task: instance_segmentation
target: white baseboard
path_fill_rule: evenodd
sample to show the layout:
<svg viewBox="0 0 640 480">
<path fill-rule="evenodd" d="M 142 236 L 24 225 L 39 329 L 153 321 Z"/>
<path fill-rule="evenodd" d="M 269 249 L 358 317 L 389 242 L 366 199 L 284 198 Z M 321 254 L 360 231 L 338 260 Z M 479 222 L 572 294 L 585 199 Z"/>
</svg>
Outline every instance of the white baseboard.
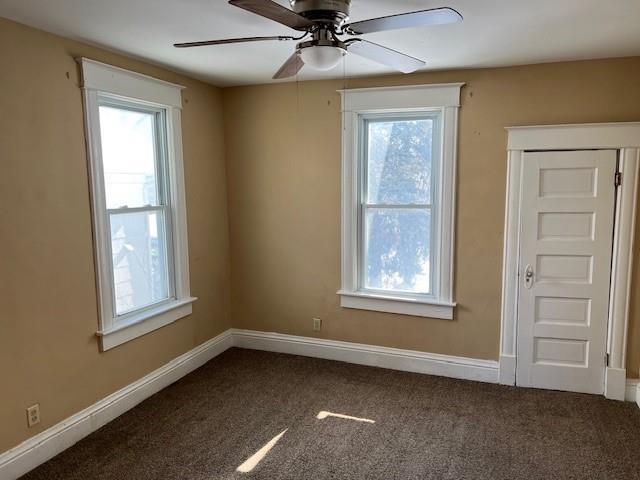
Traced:
<svg viewBox="0 0 640 480">
<path fill-rule="evenodd" d="M 500 355 L 499 366 L 499 383 L 503 385 L 515 386 L 516 382 L 516 357 L 513 355 Z"/>
<path fill-rule="evenodd" d="M 89 407 L 29 439 L 10 450 L 0 454 L 0 480 L 14 480 L 58 454 L 151 396 L 207 362 L 232 346 L 234 341 L 231 331 L 227 330 L 131 384 L 101 400 Z"/>
<path fill-rule="evenodd" d="M 626 370 L 617 368 L 607 367 L 605 369 L 605 379 L 604 394 L 607 399 L 622 401 L 625 401 L 626 391 Z"/>
<path fill-rule="evenodd" d="M 239 347 L 308 356 L 392 369 L 494 383 L 498 383 L 498 366 L 497 362 L 368 345 L 256 331 L 230 329 L 170 362 L 139 380 L 116 392 L 4 453 L 0 454 L 0 480 L 14 480 L 63 451 L 149 397 L 197 368 L 234 345 Z"/>
<path fill-rule="evenodd" d="M 625 387 L 625 401 L 635 402 L 640 408 L 640 379 L 627 379 Z"/>
<path fill-rule="evenodd" d="M 369 345 L 257 331 L 230 329 L 175 359 L 146 376 L 0 455 L 0 480 L 13 480 L 60 453 L 88 435 L 124 413 L 144 400 L 207 362 L 232 346 L 334 360 L 363 365 L 491 383 L 507 383 L 515 379 L 515 358 L 501 357 L 500 362 L 436 354 Z M 640 384 L 638 379 L 627 379 L 625 386 L 625 399 L 640 404 Z"/>
<path fill-rule="evenodd" d="M 354 343 L 256 331 L 232 329 L 234 345 L 238 347 L 299 355 L 341 361 L 358 364 L 412 372 L 493 383 L 498 383 L 498 362 L 494 361 L 444 355 Z"/>
</svg>

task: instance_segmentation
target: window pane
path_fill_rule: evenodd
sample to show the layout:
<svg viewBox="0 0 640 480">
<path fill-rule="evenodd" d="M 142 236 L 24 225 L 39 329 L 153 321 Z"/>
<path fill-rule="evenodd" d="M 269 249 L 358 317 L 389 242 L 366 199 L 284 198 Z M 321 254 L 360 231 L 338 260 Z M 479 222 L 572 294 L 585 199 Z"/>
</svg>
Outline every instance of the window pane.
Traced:
<svg viewBox="0 0 640 480">
<path fill-rule="evenodd" d="M 167 248 L 163 213 L 158 211 L 141 212 L 110 215 L 112 253 L 116 314 L 119 315 L 167 299 L 169 295 L 167 264 Z"/>
<path fill-rule="evenodd" d="M 397 121 L 367 121 L 368 136 L 367 159 L 368 203 L 387 204 L 430 204 L 431 188 L 432 150 L 434 119 L 417 119 Z"/>
<path fill-rule="evenodd" d="M 431 289 L 430 272 L 430 238 L 431 212 L 425 209 L 366 209 L 364 238 L 365 246 L 364 271 L 365 288 L 429 294 Z"/>
<path fill-rule="evenodd" d="M 155 113 L 148 113 L 102 105 L 99 109 L 100 115 L 100 127 L 107 208 L 136 207 L 147 205 L 156 205 L 158 201 L 156 164 Z"/>
</svg>

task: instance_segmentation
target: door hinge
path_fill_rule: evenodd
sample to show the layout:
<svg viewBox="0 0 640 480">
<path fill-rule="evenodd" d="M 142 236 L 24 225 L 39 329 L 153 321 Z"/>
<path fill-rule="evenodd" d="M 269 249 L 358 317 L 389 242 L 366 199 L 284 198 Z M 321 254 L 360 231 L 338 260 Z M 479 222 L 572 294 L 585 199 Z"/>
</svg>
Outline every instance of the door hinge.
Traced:
<svg viewBox="0 0 640 480">
<path fill-rule="evenodd" d="M 621 185 L 622 181 L 622 173 L 620 172 L 616 172 L 615 174 L 614 183 L 615 187 L 619 187 Z"/>
<path fill-rule="evenodd" d="M 609 353 L 606 353 L 605 356 L 605 366 L 608 367 L 609 365 L 609 357 L 610 357 Z"/>
</svg>

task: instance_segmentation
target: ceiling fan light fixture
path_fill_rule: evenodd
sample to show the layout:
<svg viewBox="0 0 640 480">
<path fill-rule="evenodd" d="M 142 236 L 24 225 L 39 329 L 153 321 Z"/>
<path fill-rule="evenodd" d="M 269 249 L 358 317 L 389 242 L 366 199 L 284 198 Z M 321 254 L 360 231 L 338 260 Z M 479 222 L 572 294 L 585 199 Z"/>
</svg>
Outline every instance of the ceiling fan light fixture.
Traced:
<svg viewBox="0 0 640 480">
<path fill-rule="evenodd" d="M 317 70 L 326 71 L 333 69 L 338 65 L 346 53 L 345 49 L 336 46 L 317 45 L 299 49 L 299 54 L 305 64 Z"/>
</svg>

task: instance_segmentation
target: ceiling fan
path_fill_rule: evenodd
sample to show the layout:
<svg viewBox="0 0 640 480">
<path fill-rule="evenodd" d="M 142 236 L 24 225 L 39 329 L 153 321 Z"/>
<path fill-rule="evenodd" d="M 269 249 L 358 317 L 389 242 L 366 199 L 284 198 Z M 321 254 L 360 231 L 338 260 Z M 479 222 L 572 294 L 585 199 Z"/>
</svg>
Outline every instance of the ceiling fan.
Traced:
<svg viewBox="0 0 640 480">
<path fill-rule="evenodd" d="M 296 75 L 306 64 L 318 70 L 329 70 L 337 66 L 346 52 L 355 54 L 406 73 L 410 73 L 425 65 L 424 61 L 357 37 L 364 34 L 389 30 L 461 22 L 463 17 L 456 11 L 447 7 L 424 10 L 348 23 L 351 0 L 290 0 L 292 10 L 285 7 L 271 0 L 229 0 L 229 4 L 238 7 L 302 32 L 299 37 L 285 36 L 252 37 L 181 43 L 177 43 L 173 46 L 180 48 L 273 40 L 284 41 L 299 41 L 294 52 L 274 75 L 273 79 L 282 79 Z M 340 39 L 343 34 L 357 38 Z"/>
</svg>

